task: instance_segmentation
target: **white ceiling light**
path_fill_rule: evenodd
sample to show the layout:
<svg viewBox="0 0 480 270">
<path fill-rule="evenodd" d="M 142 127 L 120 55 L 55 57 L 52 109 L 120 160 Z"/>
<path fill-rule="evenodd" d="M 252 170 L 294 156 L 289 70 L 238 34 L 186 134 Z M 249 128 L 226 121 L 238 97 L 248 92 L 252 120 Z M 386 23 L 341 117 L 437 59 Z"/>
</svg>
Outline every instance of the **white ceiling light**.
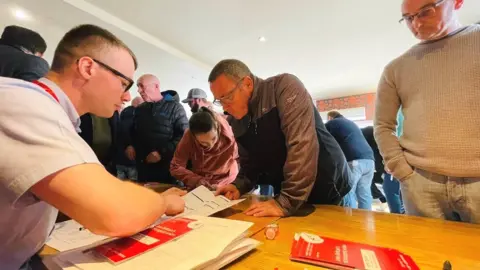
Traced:
<svg viewBox="0 0 480 270">
<path fill-rule="evenodd" d="M 257 39 L 261 42 L 266 42 L 267 38 L 266 40 L 266 37 L 262 36 Z"/>
<path fill-rule="evenodd" d="M 14 8 L 12 11 L 13 14 L 15 18 L 17 18 L 19 20 L 24 20 L 22 21 L 30 20 L 31 18 L 29 14 L 24 10 L 19 8 Z"/>
</svg>

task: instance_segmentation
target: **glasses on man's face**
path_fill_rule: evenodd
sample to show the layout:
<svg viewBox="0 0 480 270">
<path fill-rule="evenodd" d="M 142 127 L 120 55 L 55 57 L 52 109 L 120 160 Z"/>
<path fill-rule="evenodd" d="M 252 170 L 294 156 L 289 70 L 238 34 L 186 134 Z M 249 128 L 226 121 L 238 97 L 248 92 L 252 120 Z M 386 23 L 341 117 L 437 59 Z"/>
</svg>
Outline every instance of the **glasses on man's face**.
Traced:
<svg viewBox="0 0 480 270">
<path fill-rule="evenodd" d="M 125 92 L 127 91 L 133 86 L 134 82 L 133 80 L 124 75 L 120 72 L 106 64 L 96 59 L 92 58 L 93 61 L 98 64 L 102 67 L 114 74 L 122 79 L 122 86 Z"/>
<path fill-rule="evenodd" d="M 417 13 L 410 15 L 404 15 L 399 21 L 399 23 L 405 22 L 409 23 L 409 24 L 413 22 L 415 18 L 420 19 L 426 19 L 434 17 L 436 13 L 438 7 L 446 1 L 447 0 L 439 0 L 439 1 L 427 5 L 420 9 Z"/>
<path fill-rule="evenodd" d="M 214 104 L 218 106 L 221 106 L 225 104 L 231 104 L 233 101 L 234 94 L 236 90 L 240 87 L 245 77 L 244 77 L 238 81 L 233 89 L 227 92 L 223 97 L 217 98 L 213 101 Z"/>
</svg>

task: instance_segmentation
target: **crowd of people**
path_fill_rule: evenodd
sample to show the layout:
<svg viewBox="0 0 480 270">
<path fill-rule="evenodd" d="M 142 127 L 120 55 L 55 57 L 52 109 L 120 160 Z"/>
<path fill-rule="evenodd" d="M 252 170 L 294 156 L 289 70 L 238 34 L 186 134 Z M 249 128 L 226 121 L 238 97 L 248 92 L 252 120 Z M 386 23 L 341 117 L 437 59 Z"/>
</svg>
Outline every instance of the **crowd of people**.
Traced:
<svg viewBox="0 0 480 270">
<path fill-rule="evenodd" d="M 29 269 L 28 261 L 44 244 L 54 225 L 59 210 L 95 233 L 110 236 L 125 236 L 141 231 L 165 214 L 174 215 L 184 211 L 184 189 L 172 188 L 160 194 L 141 186 L 149 182 L 161 182 L 191 189 L 203 185 L 230 199 L 236 199 L 262 185 L 272 185 L 274 197 L 251 204 L 244 214 L 258 217 L 295 215 L 305 203 L 337 205 L 368 210 L 372 208 L 372 181 L 383 181 L 385 196 L 392 212 L 480 224 L 480 147 L 477 139 L 480 68 L 480 25 L 461 26 L 456 12 L 463 4 L 462 0 L 419 1 L 403 0 L 401 19 L 420 42 L 389 63 L 381 76 L 377 91 L 374 127 L 360 130 L 357 125 L 337 112 L 330 112 L 325 124 L 301 80 L 292 74 L 285 73 L 264 79 L 256 76 L 244 62 L 234 59 L 222 60 L 215 65 L 207 78 L 214 100 L 209 102 L 205 91 L 194 87 L 183 101 L 175 90 L 162 91 L 160 81 L 154 74 L 142 74 L 136 82 L 132 79 L 139 64 L 133 50 L 107 30 L 91 24 L 77 26 L 66 33 L 57 46 L 50 67 L 42 57 L 47 44 L 37 32 L 17 26 L 6 26 L 0 40 L 0 140 L 4 149 L 0 165 L 0 263 L 3 269 Z M 122 106 L 131 100 L 130 90 L 135 83 L 139 94 L 126 109 Z M 188 103 L 193 114 L 189 120 L 181 102 Z M 221 106 L 225 113 L 217 113 L 214 106 Z"/>
</svg>

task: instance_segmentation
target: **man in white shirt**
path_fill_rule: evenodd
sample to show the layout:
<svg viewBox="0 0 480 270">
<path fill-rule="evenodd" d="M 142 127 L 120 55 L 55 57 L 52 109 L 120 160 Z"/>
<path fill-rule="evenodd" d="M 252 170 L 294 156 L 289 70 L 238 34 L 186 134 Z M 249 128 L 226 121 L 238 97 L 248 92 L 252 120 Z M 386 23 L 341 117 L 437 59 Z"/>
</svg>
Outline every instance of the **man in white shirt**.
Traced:
<svg viewBox="0 0 480 270">
<path fill-rule="evenodd" d="M 100 163 L 88 145 L 77 135 L 80 115 L 90 113 L 103 117 L 111 117 L 114 111 L 131 98 L 128 91 L 133 83 L 132 78 L 137 65 L 135 56 L 125 44 L 108 31 L 93 25 L 81 25 L 68 32 L 60 42 L 55 52 L 51 70 L 44 79 L 30 83 L 14 79 L 0 78 L 0 141 L 3 151 L 0 158 L 0 265 L 2 270 L 18 269 L 42 247 L 53 227 L 57 214 L 57 209 L 69 216 L 94 233 L 112 236 L 121 236 L 133 234 L 147 227 L 164 214 L 176 214 L 183 211 L 184 204 L 180 196 L 184 192 L 174 188 L 161 195 L 137 185 L 121 181 L 110 175 Z"/>
</svg>

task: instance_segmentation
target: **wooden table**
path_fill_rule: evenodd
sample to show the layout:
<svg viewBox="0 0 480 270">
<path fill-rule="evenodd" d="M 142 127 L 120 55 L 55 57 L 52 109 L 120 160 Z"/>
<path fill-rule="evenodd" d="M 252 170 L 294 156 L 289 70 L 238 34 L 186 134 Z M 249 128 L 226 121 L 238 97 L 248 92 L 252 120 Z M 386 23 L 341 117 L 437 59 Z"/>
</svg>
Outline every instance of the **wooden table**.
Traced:
<svg viewBox="0 0 480 270">
<path fill-rule="evenodd" d="M 280 269 L 324 269 L 305 264 L 290 262 L 289 255 L 294 233 L 299 232 L 309 232 L 324 236 L 397 249 L 405 254 L 410 255 L 421 269 L 433 269 L 438 270 L 442 269 L 445 260 L 449 260 L 454 270 L 480 269 L 480 226 L 476 225 L 415 217 L 357 210 L 332 206 L 317 206 L 315 212 L 307 217 L 293 217 L 277 220 L 280 232 L 275 240 L 266 240 L 263 230 L 252 237 L 264 243 L 256 250 L 235 263 L 228 269 Z"/>
</svg>

